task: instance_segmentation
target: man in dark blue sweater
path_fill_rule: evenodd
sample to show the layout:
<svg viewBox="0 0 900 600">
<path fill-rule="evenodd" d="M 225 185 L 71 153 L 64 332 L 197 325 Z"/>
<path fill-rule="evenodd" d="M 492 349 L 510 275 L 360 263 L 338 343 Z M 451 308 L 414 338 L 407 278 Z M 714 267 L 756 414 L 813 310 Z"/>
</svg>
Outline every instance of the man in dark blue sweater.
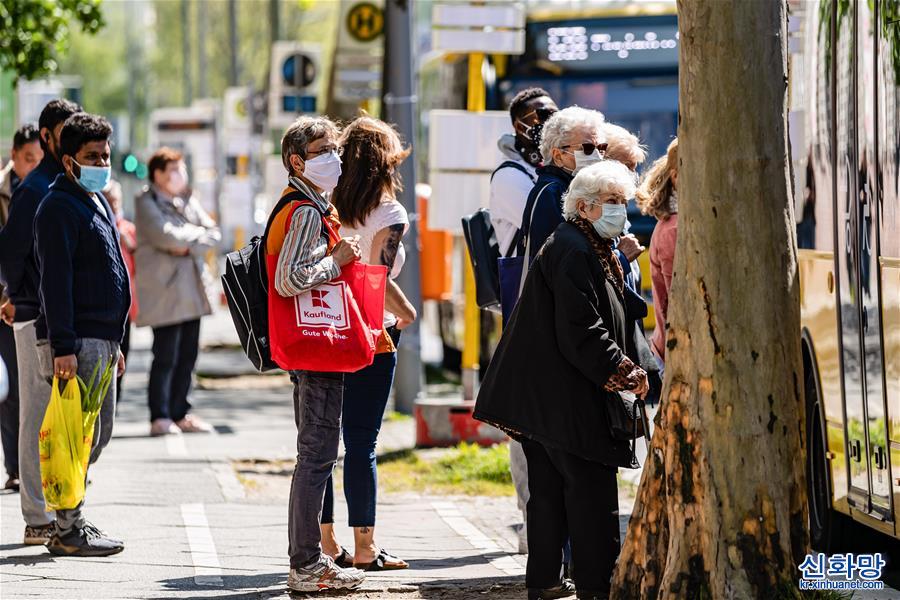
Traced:
<svg viewBox="0 0 900 600">
<path fill-rule="evenodd" d="M 44 375 L 67 380 L 79 375 L 87 382 L 98 363 L 101 371 L 112 361 L 117 361 L 119 373 L 124 371 L 124 360 L 119 349 L 130 304 L 129 279 L 118 241 L 115 216 L 101 192 L 110 179 L 110 124 L 101 116 L 79 113 L 69 118 L 61 131 L 60 156 L 64 171 L 50 186 L 50 191 L 41 202 L 34 220 L 35 250 L 41 275 L 39 288 L 42 313 L 46 321 L 48 340 L 37 345 Z M 105 556 L 121 552 L 125 544 L 110 537 L 84 519 L 81 502 L 76 508 L 56 511 L 57 524 L 48 544 L 50 553 L 62 556 Z M 111 438 L 116 398 L 116 386 L 110 386 L 95 426 L 90 462 L 94 463 Z"/>
<path fill-rule="evenodd" d="M 59 158 L 60 134 L 66 119 L 82 109 L 68 100 L 54 100 L 46 105 L 39 118 L 39 134 L 44 157 L 39 165 L 26 176 L 12 195 L 8 220 L 0 232 L 0 277 L 6 286 L 10 301 L 3 308 L 4 321 L 12 320 L 16 347 L 19 391 L 19 465 L 21 509 L 25 523 L 24 543 L 42 545 L 47 542 L 53 529 L 53 512 L 46 512 L 40 476 L 38 444 L 40 426 L 48 404 L 51 390 L 50 385 L 41 375 L 36 347 L 38 336 L 45 338 L 44 327 L 38 321 L 40 304 L 38 295 L 39 275 L 33 251 L 33 222 L 40 201 L 47 193 L 50 185 L 63 170 Z"/>
</svg>

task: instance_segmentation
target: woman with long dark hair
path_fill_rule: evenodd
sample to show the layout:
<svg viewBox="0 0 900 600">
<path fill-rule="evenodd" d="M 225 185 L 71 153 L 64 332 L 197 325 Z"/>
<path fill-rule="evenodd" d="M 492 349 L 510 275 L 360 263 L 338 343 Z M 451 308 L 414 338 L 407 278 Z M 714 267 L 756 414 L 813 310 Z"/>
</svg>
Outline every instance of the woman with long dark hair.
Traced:
<svg viewBox="0 0 900 600">
<path fill-rule="evenodd" d="M 391 389 L 396 365 L 396 347 L 402 330 L 417 318 L 416 311 L 394 281 L 403 266 L 405 254 L 401 240 L 409 225 L 407 212 L 396 197 L 403 187 L 395 170 L 410 153 L 403 147 L 398 134 L 391 126 L 379 120 L 364 116 L 353 121 L 343 131 L 340 142 L 343 152 L 344 171 L 331 198 L 340 218 L 344 235 L 359 237 L 361 260 L 370 264 L 387 266 L 389 273 L 385 302 L 384 329 L 376 347 L 376 356 L 371 366 L 345 376 L 342 429 L 345 448 L 344 469 L 344 491 L 349 513 L 349 525 L 354 528 L 355 553 L 351 556 L 337 541 L 333 528 L 333 484 L 329 481 L 322 514 L 322 542 L 324 551 L 333 556 L 340 566 L 353 566 L 367 570 L 406 569 L 407 563 L 377 546 L 374 540 L 377 489 L 376 442 Z"/>
</svg>

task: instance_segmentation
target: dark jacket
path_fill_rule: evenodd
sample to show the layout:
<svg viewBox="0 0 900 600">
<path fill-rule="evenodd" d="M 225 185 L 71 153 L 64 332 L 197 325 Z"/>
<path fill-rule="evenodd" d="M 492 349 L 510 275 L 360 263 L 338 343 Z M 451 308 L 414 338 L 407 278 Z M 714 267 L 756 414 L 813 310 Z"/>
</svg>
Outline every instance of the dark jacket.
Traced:
<svg viewBox="0 0 900 600">
<path fill-rule="evenodd" d="M 34 222 L 35 250 L 41 269 L 40 288 L 41 304 L 54 357 L 76 353 L 83 337 L 121 342 L 130 305 L 130 288 L 127 270 L 120 249 L 115 217 L 105 198 L 98 193 L 102 211 L 81 187 L 62 174 L 58 176 L 38 209 Z"/>
<path fill-rule="evenodd" d="M 522 294 L 485 375 L 476 403 L 475 418 L 586 459 L 612 466 L 631 466 L 631 451 L 628 443 L 612 440 L 605 402 L 610 402 L 613 396 L 602 388 L 631 346 L 626 340 L 626 318 L 622 297 L 606 279 L 601 265 L 584 234 L 570 223 L 564 223 L 559 226 L 538 256 L 527 277 Z"/>
<path fill-rule="evenodd" d="M 523 214 L 521 231 L 527 232 L 529 248 L 528 265 L 532 262 L 543 244 L 563 221 L 562 208 L 562 196 L 567 190 L 573 178 L 572 174 L 554 165 L 545 165 L 536 170 L 538 178 L 528 198 Z"/>
<path fill-rule="evenodd" d="M 38 318 L 40 309 L 39 294 L 39 273 L 34 253 L 34 242 L 33 227 L 35 215 L 41 200 L 46 196 L 50 185 L 63 170 L 62 166 L 49 151 L 45 153 L 41 163 L 29 173 L 12 194 L 8 221 L 0 232 L 0 276 L 5 284 L 7 293 L 16 308 L 15 320 L 20 323 Z"/>
</svg>

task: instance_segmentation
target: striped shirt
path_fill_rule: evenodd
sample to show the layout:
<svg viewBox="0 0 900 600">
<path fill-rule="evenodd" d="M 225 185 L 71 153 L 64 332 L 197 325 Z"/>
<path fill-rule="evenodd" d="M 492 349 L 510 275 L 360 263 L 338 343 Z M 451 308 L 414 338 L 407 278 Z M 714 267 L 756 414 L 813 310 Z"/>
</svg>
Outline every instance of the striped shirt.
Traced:
<svg viewBox="0 0 900 600">
<path fill-rule="evenodd" d="M 317 204 L 318 210 L 311 206 L 300 206 L 294 212 L 280 251 L 277 263 L 274 284 L 276 290 L 282 297 L 291 297 L 301 294 L 338 277 L 341 271 L 339 266 L 328 253 L 328 236 L 323 231 L 320 212 L 328 213 L 331 204 L 297 177 L 290 177 L 290 185 L 305 194 Z"/>
</svg>

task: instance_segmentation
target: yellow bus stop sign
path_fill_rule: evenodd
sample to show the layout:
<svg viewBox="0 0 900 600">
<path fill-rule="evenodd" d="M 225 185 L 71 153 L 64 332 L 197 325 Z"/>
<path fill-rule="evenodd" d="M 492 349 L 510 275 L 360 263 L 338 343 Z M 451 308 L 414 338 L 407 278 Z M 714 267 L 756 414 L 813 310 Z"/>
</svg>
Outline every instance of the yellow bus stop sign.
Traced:
<svg viewBox="0 0 900 600">
<path fill-rule="evenodd" d="M 347 30 L 354 39 L 360 42 L 371 42 L 383 33 L 384 25 L 384 17 L 382 9 L 374 4 L 367 2 L 362 2 L 353 6 L 347 14 L 346 23 Z"/>
</svg>

